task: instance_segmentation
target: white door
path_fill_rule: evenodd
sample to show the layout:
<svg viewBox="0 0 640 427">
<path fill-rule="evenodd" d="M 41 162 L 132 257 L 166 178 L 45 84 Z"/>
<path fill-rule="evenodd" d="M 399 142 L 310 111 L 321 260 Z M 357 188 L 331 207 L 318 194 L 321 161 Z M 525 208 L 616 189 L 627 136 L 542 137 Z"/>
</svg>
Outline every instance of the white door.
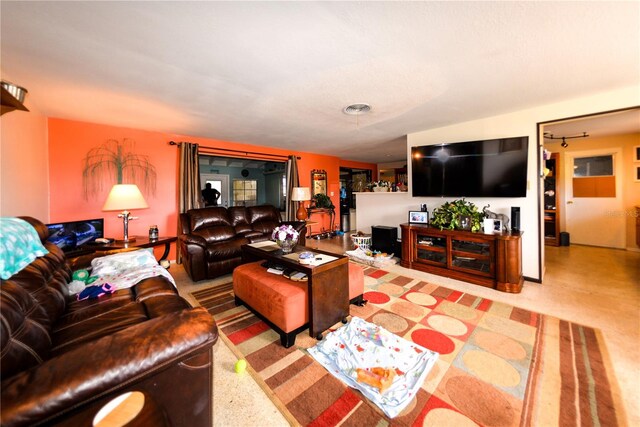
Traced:
<svg viewBox="0 0 640 427">
<path fill-rule="evenodd" d="M 218 205 L 228 207 L 229 205 L 229 175 L 224 175 L 216 174 L 202 173 L 200 179 L 201 177 L 201 185 L 204 190 L 206 183 L 211 183 L 213 188 L 217 189 L 222 194 L 218 202 Z"/>
<path fill-rule="evenodd" d="M 612 149 L 581 151 L 567 151 L 565 155 L 565 190 L 566 210 L 565 219 L 566 229 L 570 234 L 571 243 L 614 248 L 625 248 L 625 220 L 622 197 L 623 170 L 622 165 L 622 153 L 620 149 Z M 581 164 L 580 159 L 612 155 L 613 165 L 612 170 L 615 176 L 615 197 L 574 197 L 573 179 L 576 166 Z"/>
</svg>

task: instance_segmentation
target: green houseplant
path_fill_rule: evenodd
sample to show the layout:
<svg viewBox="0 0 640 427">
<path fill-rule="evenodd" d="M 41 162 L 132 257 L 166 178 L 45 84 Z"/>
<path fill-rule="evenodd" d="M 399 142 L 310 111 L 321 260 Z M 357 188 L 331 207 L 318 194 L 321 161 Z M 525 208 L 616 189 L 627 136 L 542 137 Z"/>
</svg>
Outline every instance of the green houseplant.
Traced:
<svg viewBox="0 0 640 427">
<path fill-rule="evenodd" d="M 330 198 L 326 195 L 321 193 L 318 193 L 313 196 L 314 203 L 315 201 L 315 206 L 313 207 L 320 208 L 332 208 L 334 207 L 332 202 Z"/>
<path fill-rule="evenodd" d="M 470 219 L 470 231 L 475 232 L 479 231 L 482 226 L 482 222 L 484 218 L 484 213 L 478 210 L 476 205 L 463 199 L 447 202 L 433 211 L 431 225 L 444 229 L 449 229 L 453 230 L 462 228 L 460 220 L 462 216 L 468 216 Z"/>
</svg>

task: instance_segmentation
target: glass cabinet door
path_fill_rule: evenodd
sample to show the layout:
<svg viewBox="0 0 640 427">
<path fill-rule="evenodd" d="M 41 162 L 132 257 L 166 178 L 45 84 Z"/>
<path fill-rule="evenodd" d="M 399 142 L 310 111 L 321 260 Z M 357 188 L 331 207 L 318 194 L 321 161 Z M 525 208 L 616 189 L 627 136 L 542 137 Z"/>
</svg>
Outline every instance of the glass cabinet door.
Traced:
<svg viewBox="0 0 640 427">
<path fill-rule="evenodd" d="M 480 242 L 466 240 L 452 239 L 451 243 L 452 247 L 451 268 L 463 271 L 469 271 L 475 274 L 480 274 L 488 276 L 493 276 L 493 267 L 491 261 L 493 254 L 493 242 L 484 241 Z"/>
<path fill-rule="evenodd" d="M 431 264 L 439 264 L 446 267 L 447 259 L 447 241 L 445 237 L 440 237 L 417 235 L 417 260 Z"/>
</svg>

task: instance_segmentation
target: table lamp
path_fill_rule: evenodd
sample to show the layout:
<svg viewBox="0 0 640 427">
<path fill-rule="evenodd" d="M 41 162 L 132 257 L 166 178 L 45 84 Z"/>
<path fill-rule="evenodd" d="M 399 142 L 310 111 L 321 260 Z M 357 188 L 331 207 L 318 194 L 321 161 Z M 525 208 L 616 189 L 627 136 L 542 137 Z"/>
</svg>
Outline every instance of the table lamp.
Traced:
<svg viewBox="0 0 640 427">
<path fill-rule="evenodd" d="M 105 211 L 113 211 L 122 210 L 123 212 L 118 215 L 119 218 L 123 218 L 124 230 L 124 234 L 123 243 L 135 241 L 135 238 L 129 238 L 128 233 L 128 221 L 138 218 L 130 216 L 129 209 L 145 209 L 149 207 L 143 196 L 138 188 L 136 184 L 115 184 L 111 190 L 106 200 L 102 210 Z"/>
<path fill-rule="evenodd" d="M 304 206 L 305 201 L 311 200 L 311 193 L 309 187 L 295 187 L 292 189 L 291 200 L 299 202 L 299 206 L 296 214 L 296 218 L 300 221 L 306 220 L 307 216 L 307 212 Z"/>
</svg>

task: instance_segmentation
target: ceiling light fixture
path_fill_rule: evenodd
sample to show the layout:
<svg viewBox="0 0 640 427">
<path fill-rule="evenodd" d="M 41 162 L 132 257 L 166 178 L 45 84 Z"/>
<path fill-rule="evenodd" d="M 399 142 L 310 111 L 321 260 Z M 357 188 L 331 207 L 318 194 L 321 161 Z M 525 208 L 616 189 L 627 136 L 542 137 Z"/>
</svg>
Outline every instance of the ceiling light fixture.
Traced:
<svg viewBox="0 0 640 427">
<path fill-rule="evenodd" d="M 568 144 L 565 139 L 584 138 L 589 137 L 589 135 L 585 132 L 581 135 L 570 136 L 556 137 L 555 138 L 553 134 L 544 132 L 543 136 L 547 139 L 561 139 L 563 143 L 559 144 L 564 148 L 568 148 Z"/>
<path fill-rule="evenodd" d="M 348 106 L 343 109 L 343 113 L 350 115 L 356 115 L 363 114 L 367 113 L 371 111 L 371 107 L 369 104 L 363 103 L 357 103 Z"/>
<path fill-rule="evenodd" d="M 358 130 L 359 128 L 359 114 L 365 114 L 371 111 L 371 105 L 364 103 L 356 103 L 347 106 L 342 110 L 344 114 L 351 115 L 356 115 L 356 124 Z"/>
</svg>

